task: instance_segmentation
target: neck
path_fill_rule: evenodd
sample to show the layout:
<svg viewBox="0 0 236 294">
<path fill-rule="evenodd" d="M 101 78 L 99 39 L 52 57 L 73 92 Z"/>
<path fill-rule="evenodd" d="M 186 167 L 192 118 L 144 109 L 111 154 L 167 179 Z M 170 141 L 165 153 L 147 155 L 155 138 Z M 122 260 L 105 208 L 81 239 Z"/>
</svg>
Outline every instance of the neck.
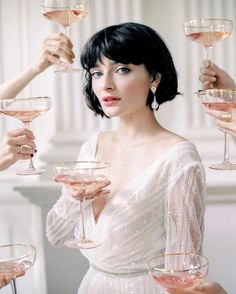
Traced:
<svg viewBox="0 0 236 294">
<path fill-rule="evenodd" d="M 145 140 L 146 138 L 151 136 L 158 131 L 162 131 L 162 128 L 156 119 L 153 111 L 152 111 L 147 108 L 147 109 L 143 110 L 143 109 L 138 113 L 127 115 L 129 116 L 121 117 L 120 119 L 120 123 L 118 128 L 116 132 L 115 133 L 117 140 L 125 140 L 126 142 L 130 142 L 132 141 L 133 143 L 141 140 Z"/>
</svg>

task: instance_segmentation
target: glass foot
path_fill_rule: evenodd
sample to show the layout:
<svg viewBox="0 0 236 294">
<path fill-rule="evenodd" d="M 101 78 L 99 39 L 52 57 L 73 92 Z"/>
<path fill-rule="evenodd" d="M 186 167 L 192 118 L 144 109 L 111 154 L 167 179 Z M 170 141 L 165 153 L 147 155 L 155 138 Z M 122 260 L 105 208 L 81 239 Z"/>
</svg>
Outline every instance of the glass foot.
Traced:
<svg viewBox="0 0 236 294">
<path fill-rule="evenodd" d="M 25 170 L 16 172 L 17 175 L 36 175 L 44 173 L 46 170 L 44 169 L 29 169 Z"/>
<path fill-rule="evenodd" d="M 236 170 L 236 164 L 231 163 L 229 162 L 225 162 L 227 163 L 222 162 L 221 164 L 213 164 L 209 166 L 209 168 L 217 170 Z"/>
<path fill-rule="evenodd" d="M 82 68 L 76 67 L 78 68 L 74 67 L 68 67 L 66 68 L 59 68 L 54 71 L 56 73 L 74 73 L 81 72 L 82 70 Z"/>
<path fill-rule="evenodd" d="M 65 242 L 65 245 L 70 248 L 77 249 L 90 249 L 98 247 L 101 245 L 100 243 L 92 241 L 88 239 L 81 240 L 73 239 L 74 240 L 69 240 Z"/>
</svg>

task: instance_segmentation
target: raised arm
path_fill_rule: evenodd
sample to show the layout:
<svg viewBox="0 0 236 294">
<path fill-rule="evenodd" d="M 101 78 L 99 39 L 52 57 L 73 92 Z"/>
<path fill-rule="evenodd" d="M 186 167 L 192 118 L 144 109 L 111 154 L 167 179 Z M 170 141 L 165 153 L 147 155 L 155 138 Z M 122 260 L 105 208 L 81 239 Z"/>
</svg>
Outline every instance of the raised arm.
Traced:
<svg viewBox="0 0 236 294">
<path fill-rule="evenodd" d="M 32 65 L 20 73 L 15 77 L 8 81 L 0 85 L 0 99 L 8 99 L 15 98 L 20 91 L 25 87 L 26 87 L 31 80 L 50 66 L 56 63 L 60 63 L 59 59 L 63 58 L 70 63 L 74 63 L 73 62 L 74 55 L 72 49 L 72 44 L 68 38 L 64 34 L 61 33 L 57 34 L 53 34 L 47 37 L 43 42 L 41 52 L 38 60 Z"/>
</svg>

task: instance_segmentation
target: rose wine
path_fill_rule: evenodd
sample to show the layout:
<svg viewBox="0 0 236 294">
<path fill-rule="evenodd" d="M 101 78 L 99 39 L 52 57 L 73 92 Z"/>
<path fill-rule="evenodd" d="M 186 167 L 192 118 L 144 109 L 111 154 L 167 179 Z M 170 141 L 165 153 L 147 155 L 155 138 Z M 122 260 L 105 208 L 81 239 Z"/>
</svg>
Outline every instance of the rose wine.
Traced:
<svg viewBox="0 0 236 294">
<path fill-rule="evenodd" d="M 75 175 L 77 176 L 66 175 L 60 174 L 62 175 L 56 175 L 54 178 L 56 182 L 58 182 L 69 185 L 77 185 L 77 187 L 82 187 L 80 188 L 86 191 L 86 190 L 95 189 L 97 184 L 99 186 L 102 182 L 106 181 L 107 177 L 102 175 Z"/>
<path fill-rule="evenodd" d="M 189 40 L 194 41 L 204 46 L 205 47 L 212 47 L 215 43 L 220 41 L 228 37 L 231 34 L 228 32 L 212 31 L 209 31 L 205 32 L 200 32 L 192 33 L 185 36 L 189 39 Z"/>
<path fill-rule="evenodd" d="M 213 110 L 228 111 L 232 109 L 235 109 L 236 107 L 236 102 L 202 102 L 203 105 L 208 108 Z"/>
<path fill-rule="evenodd" d="M 6 115 L 14 117 L 19 119 L 23 122 L 30 122 L 35 118 L 48 111 L 50 109 L 46 109 L 42 110 L 29 110 L 21 111 L 23 110 L 18 111 L 10 110 L 0 110 L 0 112 Z"/>
<path fill-rule="evenodd" d="M 182 289 L 191 287 L 197 284 L 203 280 L 204 279 L 204 275 L 200 273 L 190 274 L 191 273 L 186 273 L 176 276 L 178 275 L 165 274 L 157 276 L 155 276 L 153 275 L 154 280 L 159 284 L 165 288 L 172 289 Z"/>
<path fill-rule="evenodd" d="M 70 25 L 79 20 L 80 20 L 85 17 L 88 13 L 87 11 L 79 9 L 56 9 L 55 7 L 55 9 L 48 11 L 42 14 L 47 18 L 47 19 L 55 22 L 58 23 L 64 27 L 70 26 Z"/>
<path fill-rule="evenodd" d="M 33 262 L 28 260 L 25 260 L 21 261 L 17 261 L 19 262 L 11 261 L 1 262 L 0 267 L 0 275 L 3 274 L 8 274 L 17 275 L 23 272 L 24 272 L 30 268 L 33 264 Z"/>
</svg>

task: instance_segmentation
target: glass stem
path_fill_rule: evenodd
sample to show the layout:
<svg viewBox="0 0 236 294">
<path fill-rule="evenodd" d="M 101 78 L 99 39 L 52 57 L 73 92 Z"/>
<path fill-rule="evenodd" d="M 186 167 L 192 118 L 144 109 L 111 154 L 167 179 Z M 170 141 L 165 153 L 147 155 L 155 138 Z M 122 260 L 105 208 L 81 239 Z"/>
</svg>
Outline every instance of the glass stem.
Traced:
<svg viewBox="0 0 236 294">
<path fill-rule="evenodd" d="M 208 60 L 212 60 L 212 46 L 208 46 L 207 48 L 206 46 L 206 59 Z"/>
<path fill-rule="evenodd" d="M 81 221 L 81 237 L 80 235 L 81 240 L 85 240 L 86 239 L 85 235 L 84 220 L 84 206 L 85 198 L 84 196 L 82 200 L 80 200 L 80 205 Z"/>
<path fill-rule="evenodd" d="M 12 279 L 11 283 L 12 293 L 13 294 L 17 294 L 16 282 L 15 279 Z"/>
<path fill-rule="evenodd" d="M 228 163 L 230 162 L 229 149 L 229 138 L 227 133 L 224 133 L 224 163 Z"/>
<path fill-rule="evenodd" d="M 69 39 L 70 27 L 68 26 L 63 26 L 65 34 Z"/>
<path fill-rule="evenodd" d="M 33 164 L 33 160 L 31 157 L 29 160 L 28 168 L 26 169 L 31 170 L 35 170 L 35 168 Z M 31 122 L 27 121 L 28 122 L 24 122 L 25 126 L 28 130 L 31 130 Z"/>
</svg>

